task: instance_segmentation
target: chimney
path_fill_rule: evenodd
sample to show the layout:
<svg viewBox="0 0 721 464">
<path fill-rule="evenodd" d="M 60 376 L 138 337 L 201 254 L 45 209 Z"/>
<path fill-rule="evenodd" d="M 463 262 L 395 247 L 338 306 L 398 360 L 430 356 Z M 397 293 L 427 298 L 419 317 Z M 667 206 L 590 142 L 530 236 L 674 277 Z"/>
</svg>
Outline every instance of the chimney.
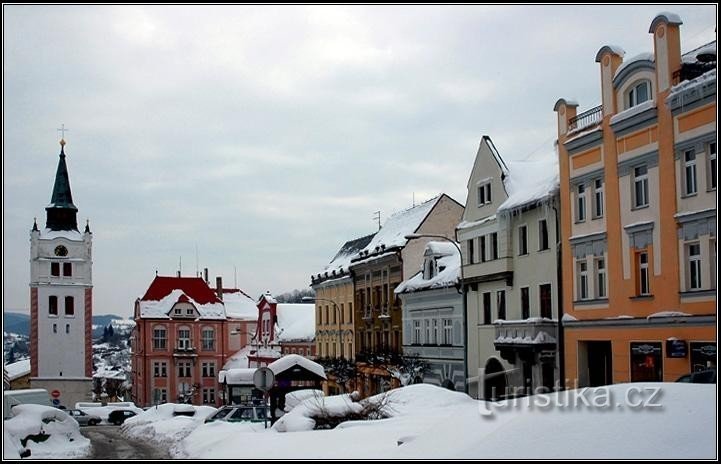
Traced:
<svg viewBox="0 0 721 464">
<path fill-rule="evenodd" d="M 222 277 L 217 275 L 216 280 L 216 290 L 218 298 L 222 301 L 223 299 L 223 294 Z"/>
<path fill-rule="evenodd" d="M 204 279 L 206 283 L 207 284 L 209 285 L 208 268 L 206 268 L 208 267 L 204 268 Z"/>
<path fill-rule="evenodd" d="M 181 276 L 181 272 L 179 269 L 177 272 L 177 277 L 180 278 Z"/>
<path fill-rule="evenodd" d="M 680 17 L 673 13 L 664 12 L 657 15 L 652 22 L 648 32 L 654 34 L 654 51 L 656 67 L 657 83 L 656 81 L 657 89 L 654 93 L 658 95 L 667 90 L 673 85 L 673 76 L 674 72 L 679 71 L 681 67 L 680 34 L 679 26 L 682 24 Z"/>
</svg>

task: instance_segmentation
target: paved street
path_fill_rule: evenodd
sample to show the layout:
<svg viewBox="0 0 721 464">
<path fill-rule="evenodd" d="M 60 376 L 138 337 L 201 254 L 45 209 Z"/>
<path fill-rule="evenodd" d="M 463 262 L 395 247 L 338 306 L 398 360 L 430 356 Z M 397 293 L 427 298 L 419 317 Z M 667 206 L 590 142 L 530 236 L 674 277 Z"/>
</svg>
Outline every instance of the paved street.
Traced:
<svg viewBox="0 0 721 464">
<path fill-rule="evenodd" d="M 100 460 L 113 459 L 170 459 L 167 451 L 163 449 L 157 449 L 146 443 L 126 439 L 120 432 L 120 427 L 114 426 L 86 426 L 88 427 L 81 427 L 82 434 L 91 440 L 93 449 L 92 452 L 88 458 Z"/>
</svg>

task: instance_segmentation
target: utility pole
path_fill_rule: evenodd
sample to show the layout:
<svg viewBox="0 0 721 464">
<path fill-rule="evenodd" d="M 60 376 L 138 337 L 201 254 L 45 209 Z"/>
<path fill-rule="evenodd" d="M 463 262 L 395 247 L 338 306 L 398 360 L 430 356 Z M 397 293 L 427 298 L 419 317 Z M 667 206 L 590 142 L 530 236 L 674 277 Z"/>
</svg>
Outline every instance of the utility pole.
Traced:
<svg viewBox="0 0 721 464">
<path fill-rule="evenodd" d="M 382 229 L 381 228 L 381 210 L 374 212 L 373 220 L 377 220 L 378 224 L 378 230 Z"/>
</svg>

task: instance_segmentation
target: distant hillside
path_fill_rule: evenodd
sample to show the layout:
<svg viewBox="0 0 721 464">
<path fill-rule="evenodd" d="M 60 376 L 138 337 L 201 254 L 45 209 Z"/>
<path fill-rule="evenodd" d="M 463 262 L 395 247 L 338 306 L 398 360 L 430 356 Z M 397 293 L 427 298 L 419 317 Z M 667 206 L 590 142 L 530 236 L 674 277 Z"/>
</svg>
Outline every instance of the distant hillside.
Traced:
<svg viewBox="0 0 721 464">
<path fill-rule="evenodd" d="M 29 314 L 10 312 L 4 312 L 3 319 L 3 330 L 6 332 L 15 333 L 28 336 L 30 335 L 30 318 Z M 93 318 L 93 325 L 99 326 L 99 329 L 93 330 L 93 336 L 102 335 L 102 328 L 108 325 L 113 319 L 126 319 L 117 315 L 95 315 Z"/>
<path fill-rule="evenodd" d="M 3 332 L 15 333 L 27 336 L 30 334 L 30 318 L 29 314 L 13 312 L 4 312 L 3 317 Z"/>
</svg>

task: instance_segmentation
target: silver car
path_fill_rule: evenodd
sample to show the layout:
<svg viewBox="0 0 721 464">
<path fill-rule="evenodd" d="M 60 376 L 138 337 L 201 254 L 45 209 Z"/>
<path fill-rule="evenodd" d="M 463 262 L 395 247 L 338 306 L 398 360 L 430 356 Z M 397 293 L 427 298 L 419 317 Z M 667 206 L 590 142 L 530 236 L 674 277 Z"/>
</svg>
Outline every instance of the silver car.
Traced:
<svg viewBox="0 0 721 464">
<path fill-rule="evenodd" d="M 67 410 L 66 413 L 75 419 L 81 426 L 86 425 L 94 426 L 99 424 L 101 422 L 101 418 L 95 415 L 89 414 L 81 410 L 75 409 Z"/>
</svg>

